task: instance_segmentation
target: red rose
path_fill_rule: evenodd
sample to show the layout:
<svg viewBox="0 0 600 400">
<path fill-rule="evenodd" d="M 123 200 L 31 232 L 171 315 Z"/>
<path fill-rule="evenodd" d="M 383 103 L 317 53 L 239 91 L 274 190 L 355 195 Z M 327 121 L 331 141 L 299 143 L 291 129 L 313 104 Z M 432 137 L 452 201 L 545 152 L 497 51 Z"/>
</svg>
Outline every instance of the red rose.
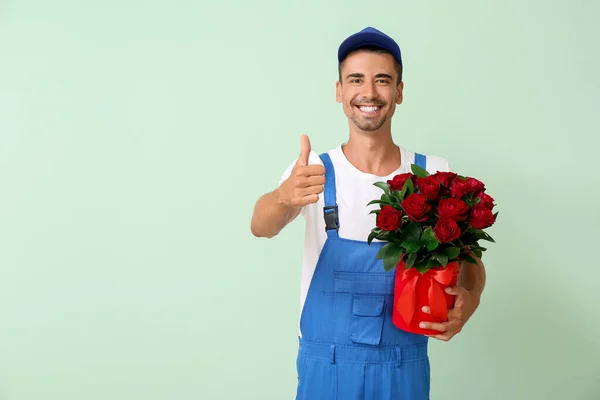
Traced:
<svg viewBox="0 0 600 400">
<path fill-rule="evenodd" d="M 464 180 L 459 178 L 453 180 L 450 187 L 451 195 L 452 197 L 460 199 L 461 198 L 467 193 L 468 189 L 468 187 L 467 180 Z"/>
<path fill-rule="evenodd" d="M 478 204 L 473 207 L 468 223 L 474 228 L 477 229 L 484 229 L 491 226 L 495 223 L 496 218 L 493 214 L 491 209 L 481 204 Z"/>
<path fill-rule="evenodd" d="M 402 214 L 400 210 L 398 210 L 391 206 L 384 205 L 378 214 L 376 223 L 377 227 L 383 230 L 388 231 L 392 231 L 397 229 L 400 227 Z"/>
<path fill-rule="evenodd" d="M 490 209 L 493 209 L 495 205 L 494 203 L 495 201 L 492 197 L 482 191 L 480 191 L 474 195 L 474 198 L 480 197 L 480 201 L 478 204 Z"/>
<path fill-rule="evenodd" d="M 438 179 L 431 175 L 423 178 L 416 178 L 416 183 L 415 187 L 419 189 L 420 193 L 424 195 L 428 200 L 433 200 L 437 199 L 441 189 L 441 183 Z"/>
<path fill-rule="evenodd" d="M 457 222 L 467 219 L 470 208 L 465 202 L 459 199 L 455 198 L 449 198 L 440 200 L 437 210 L 438 214 L 440 218 L 446 218 L 451 219 Z"/>
<path fill-rule="evenodd" d="M 461 233 L 460 229 L 458 225 L 454 220 L 447 218 L 440 218 L 435 225 L 434 230 L 435 235 L 439 242 L 443 243 L 450 242 L 459 238 Z"/>
<path fill-rule="evenodd" d="M 402 190 L 404 184 L 408 179 L 412 179 L 414 175 L 411 173 L 402 173 L 404 174 L 399 174 L 395 176 L 394 176 L 392 180 L 388 180 L 387 182 L 390 187 L 391 191 L 398 190 Z"/>
<path fill-rule="evenodd" d="M 430 175 L 436 177 L 441 183 L 441 184 L 447 188 L 449 188 L 450 187 L 453 180 L 457 175 L 456 173 L 450 172 L 441 172 L 439 171 L 432 175 Z"/>
<path fill-rule="evenodd" d="M 484 184 L 480 181 L 474 178 L 470 177 L 467 180 L 467 188 L 468 186 L 467 192 L 469 193 L 473 193 L 481 191 L 483 191 L 485 188 Z"/>
<path fill-rule="evenodd" d="M 428 217 L 427 214 L 431 209 L 431 205 L 427 203 L 427 199 L 424 195 L 417 193 L 413 193 L 405 198 L 401 205 L 408 217 L 412 220 L 416 222 L 421 222 L 426 221 Z"/>
</svg>

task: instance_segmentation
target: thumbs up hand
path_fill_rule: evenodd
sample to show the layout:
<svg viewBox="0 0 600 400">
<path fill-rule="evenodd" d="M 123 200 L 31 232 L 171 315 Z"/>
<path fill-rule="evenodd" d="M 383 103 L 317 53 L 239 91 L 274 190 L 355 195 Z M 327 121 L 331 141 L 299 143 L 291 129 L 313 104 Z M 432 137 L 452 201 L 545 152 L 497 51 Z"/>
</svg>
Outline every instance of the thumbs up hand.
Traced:
<svg viewBox="0 0 600 400">
<path fill-rule="evenodd" d="M 325 181 L 325 167 L 321 165 L 309 165 L 309 156 L 311 152 L 310 140 L 307 135 L 302 135 L 301 140 L 301 151 L 299 156 L 289 178 L 280 185 L 279 192 L 279 199 L 281 203 L 289 207 L 296 208 L 301 208 L 304 206 L 318 201 L 318 194 L 323 192 Z"/>
</svg>

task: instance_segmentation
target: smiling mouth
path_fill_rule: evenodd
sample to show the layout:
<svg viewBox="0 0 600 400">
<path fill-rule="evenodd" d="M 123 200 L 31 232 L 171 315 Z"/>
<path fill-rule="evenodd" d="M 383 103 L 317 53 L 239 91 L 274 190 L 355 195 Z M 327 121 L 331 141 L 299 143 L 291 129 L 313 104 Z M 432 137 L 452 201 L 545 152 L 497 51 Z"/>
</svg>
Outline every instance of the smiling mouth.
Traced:
<svg viewBox="0 0 600 400">
<path fill-rule="evenodd" d="M 381 110 L 382 106 L 368 105 L 370 106 L 361 105 L 357 105 L 354 107 L 356 107 L 363 113 L 368 115 L 372 115 L 376 114 Z"/>
</svg>

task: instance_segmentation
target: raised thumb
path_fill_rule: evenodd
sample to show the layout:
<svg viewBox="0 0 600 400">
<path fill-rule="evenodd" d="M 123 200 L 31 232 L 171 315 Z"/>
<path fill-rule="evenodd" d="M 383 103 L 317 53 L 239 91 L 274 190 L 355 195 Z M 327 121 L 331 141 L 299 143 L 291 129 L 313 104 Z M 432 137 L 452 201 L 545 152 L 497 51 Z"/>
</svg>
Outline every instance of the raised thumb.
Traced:
<svg viewBox="0 0 600 400">
<path fill-rule="evenodd" d="M 300 156 L 298 160 L 298 164 L 305 166 L 307 166 L 309 161 L 309 157 L 311 150 L 311 146 L 310 141 L 307 135 L 302 135 L 301 138 L 301 149 Z"/>
</svg>

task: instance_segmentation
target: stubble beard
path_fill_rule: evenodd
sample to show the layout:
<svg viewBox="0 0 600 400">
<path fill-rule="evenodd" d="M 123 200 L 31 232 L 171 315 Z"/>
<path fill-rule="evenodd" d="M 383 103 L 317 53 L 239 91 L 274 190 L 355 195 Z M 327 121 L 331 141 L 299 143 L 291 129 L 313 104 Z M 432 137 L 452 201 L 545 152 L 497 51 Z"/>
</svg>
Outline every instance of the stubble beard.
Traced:
<svg viewBox="0 0 600 400">
<path fill-rule="evenodd" d="M 376 131 L 382 127 L 387 120 L 387 114 L 380 117 L 378 119 L 368 118 L 355 114 L 352 119 L 352 120 L 356 127 L 357 127 L 363 131 L 370 132 Z"/>
</svg>

